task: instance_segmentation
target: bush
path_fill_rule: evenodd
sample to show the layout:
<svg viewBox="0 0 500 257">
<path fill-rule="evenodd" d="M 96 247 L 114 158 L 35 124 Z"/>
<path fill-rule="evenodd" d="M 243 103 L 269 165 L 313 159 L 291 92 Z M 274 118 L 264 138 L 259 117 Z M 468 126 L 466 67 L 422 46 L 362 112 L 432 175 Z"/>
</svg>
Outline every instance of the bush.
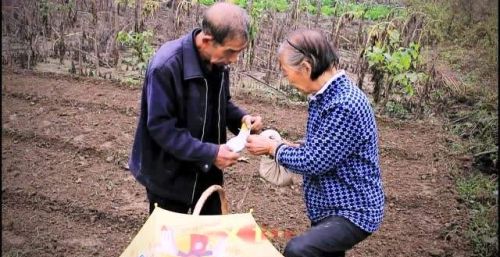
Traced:
<svg viewBox="0 0 500 257">
<path fill-rule="evenodd" d="M 213 0 L 199 0 L 199 3 L 207 6 L 214 4 L 216 2 Z"/>
<path fill-rule="evenodd" d="M 469 228 L 465 233 L 470 240 L 473 246 L 475 256 L 480 257 L 494 257 L 498 256 L 497 232 L 498 226 L 498 220 L 496 204 L 498 197 L 497 176 L 488 176 L 481 174 L 476 174 L 466 178 L 462 178 L 457 181 L 457 187 L 461 198 L 471 210 L 471 215 Z"/>
<path fill-rule="evenodd" d="M 146 31 L 138 33 L 132 31 L 128 32 L 120 31 L 117 35 L 117 41 L 124 45 L 133 49 L 133 54 L 136 60 L 131 61 L 133 65 L 135 65 L 142 71 L 146 70 L 147 63 L 154 53 L 154 49 L 151 45 L 150 42 L 153 37 L 153 33 L 150 31 Z"/>
</svg>

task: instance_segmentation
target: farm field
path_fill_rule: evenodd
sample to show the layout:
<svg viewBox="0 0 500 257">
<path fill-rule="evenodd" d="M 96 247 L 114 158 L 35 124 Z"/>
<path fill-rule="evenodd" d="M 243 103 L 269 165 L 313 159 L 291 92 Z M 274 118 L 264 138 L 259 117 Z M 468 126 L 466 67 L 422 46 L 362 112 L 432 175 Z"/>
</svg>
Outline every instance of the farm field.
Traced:
<svg viewBox="0 0 500 257">
<path fill-rule="evenodd" d="M 278 61 L 278 49 L 289 33 L 299 28 L 311 28 L 321 31 L 339 56 L 339 65 L 368 97 L 375 113 L 379 132 L 379 150 L 385 196 L 385 216 L 381 229 L 347 253 L 347 257 L 498 257 L 498 69 L 498 37 L 498 1 L 419 0 L 226 0 L 237 4 L 246 10 L 250 18 L 248 46 L 231 65 L 231 93 L 234 102 L 249 112 L 263 116 L 264 128 L 277 129 L 284 138 L 293 141 L 303 138 L 306 126 L 308 98 L 290 85 Z M 145 190 L 132 176 L 127 166 L 139 114 L 141 91 L 147 64 L 158 49 L 166 42 L 180 37 L 201 26 L 204 11 L 218 0 L 2 0 L 2 257 L 43 256 L 119 256 L 148 218 L 148 203 Z M 241 161 L 224 171 L 226 192 L 231 213 L 251 212 L 275 248 L 282 251 L 291 235 L 303 233 L 309 226 L 303 198 L 301 178 L 295 175 L 293 186 L 276 187 L 259 177 L 260 158 L 243 151 Z"/>
<path fill-rule="evenodd" d="M 147 203 L 144 189 L 125 168 L 132 142 L 139 110 L 140 88 L 126 87 L 104 80 L 26 71 L 2 71 L 2 256 L 119 256 L 147 219 Z M 445 145 L 446 135 L 438 121 L 430 118 L 417 121 L 400 121 L 378 116 L 381 161 L 386 199 L 385 219 L 381 229 L 347 254 L 352 257 L 441 256 L 467 257 L 472 255 L 464 233 L 465 207 L 459 202 L 449 165 L 460 161 L 447 153 Z M 287 230 L 300 233 L 308 227 L 300 184 L 281 188 L 265 183 L 258 175 L 259 159 L 243 152 L 248 161 L 239 163 L 225 172 L 225 187 L 232 212 L 246 212 L 252 209 L 256 222 L 270 229 Z M 289 138 L 295 139 L 303 137 L 307 110 L 305 106 L 280 104 L 240 92 L 233 97 L 235 102 L 250 112 L 262 115 L 266 126 L 278 129 Z M 283 250 L 287 238 L 270 238 L 276 248 Z"/>
</svg>

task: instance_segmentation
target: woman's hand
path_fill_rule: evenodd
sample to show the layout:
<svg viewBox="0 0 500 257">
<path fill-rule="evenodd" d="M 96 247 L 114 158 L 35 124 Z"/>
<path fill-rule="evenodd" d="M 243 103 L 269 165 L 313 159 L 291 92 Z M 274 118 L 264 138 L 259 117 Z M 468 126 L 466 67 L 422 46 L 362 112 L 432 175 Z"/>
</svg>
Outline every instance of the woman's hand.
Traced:
<svg viewBox="0 0 500 257">
<path fill-rule="evenodd" d="M 262 155 L 266 154 L 274 156 L 274 153 L 279 143 L 274 140 L 258 135 L 251 135 L 247 138 L 247 142 L 245 146 L 246 148 L 251 154 L 256 155 Z"/>
</svg>

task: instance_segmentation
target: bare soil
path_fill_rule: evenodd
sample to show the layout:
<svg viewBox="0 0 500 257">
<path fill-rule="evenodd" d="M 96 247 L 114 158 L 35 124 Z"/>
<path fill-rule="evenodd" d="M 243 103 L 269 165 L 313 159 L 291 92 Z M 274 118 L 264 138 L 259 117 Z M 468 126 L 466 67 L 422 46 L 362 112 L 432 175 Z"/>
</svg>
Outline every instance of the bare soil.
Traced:
<svg viewBox="0 0 500 257">
<path fill-rule="evenodd" d="M 50 74 L 3 71 L 2 76 L 2 256 L 119 256 L 147 219 L 147 205 L 144 189 L 125 168 L 132 142 L 139 110 L 140 89 L 127 88 L 107 81 Z M 453 180 L 451 165 L 458 162 L 447 154 L 445 142 L 447 136 L 437 120 L 403 122 L 378 116 L 381 161 L 386 198 L 385 218 L 381 229 L 349 252 L 348 256 L 378 256 L 382 257 L 401 256 L 472 256 L 464 234 L 467 214 L 465 207 L 459 203 Z M 300 184 L 281 188 L 269 184 L 258 177 L 259 159 L 244 152 L 249 162 L 241 162 L 225 172 L 225 186 L 232 212 L 246 212 L 252 209 L 256 221 L 267 228 L 302 233 L 310 224 L 306 216 Z M 234 101 L 250 112 L 262 115 L 267 126 L 276 128 L 289 139 L 298 139 L 304 135 L 307 110 L 305 106 L 281 104 L 241 93 L 234 96 Z M 283 249 L 287 239 L 278 237 L 270 239 L 279 250 Z"/>
</svg>

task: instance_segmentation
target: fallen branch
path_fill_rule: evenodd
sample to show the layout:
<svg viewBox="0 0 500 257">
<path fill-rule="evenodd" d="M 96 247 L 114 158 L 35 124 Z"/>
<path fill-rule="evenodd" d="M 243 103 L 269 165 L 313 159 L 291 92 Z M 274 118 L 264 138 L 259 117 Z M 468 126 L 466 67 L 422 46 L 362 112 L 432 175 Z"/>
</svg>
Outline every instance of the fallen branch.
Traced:
<svg viewBox="0 0 500 257">
<path fill-rule="evenodd" d="M 485 151 L 475 154 L 474 155 L 475 158 L 486 155 L 490 154 L 495 153 L 499 150 L 497 149 L 490 149 L 492 150 Z"/>
<path fill-rule="evenodd" d="M 238 203 L 236 207 L 236 208 L 239 213 L 243 211 L 241 209 L 245 201 L 248 194 L 248 192 L 251 186 L 253 178 L 253 173 L 250 173 L 249 179 L 248 180 L 245 186 L 245 191 L 243 197 Z"/>
<path fill-rule="evenodd" d="M 288 99 L 288 96 L 283 92 L 275 88 L 263 81 L 259 79 L 252 75 L 245 73 L 238 72 L 238 74 L 242 74 L 247 76 L 266 86 L 267 87 L 271 88 L 272 89 L 282 95 Z"/>
</svg>

